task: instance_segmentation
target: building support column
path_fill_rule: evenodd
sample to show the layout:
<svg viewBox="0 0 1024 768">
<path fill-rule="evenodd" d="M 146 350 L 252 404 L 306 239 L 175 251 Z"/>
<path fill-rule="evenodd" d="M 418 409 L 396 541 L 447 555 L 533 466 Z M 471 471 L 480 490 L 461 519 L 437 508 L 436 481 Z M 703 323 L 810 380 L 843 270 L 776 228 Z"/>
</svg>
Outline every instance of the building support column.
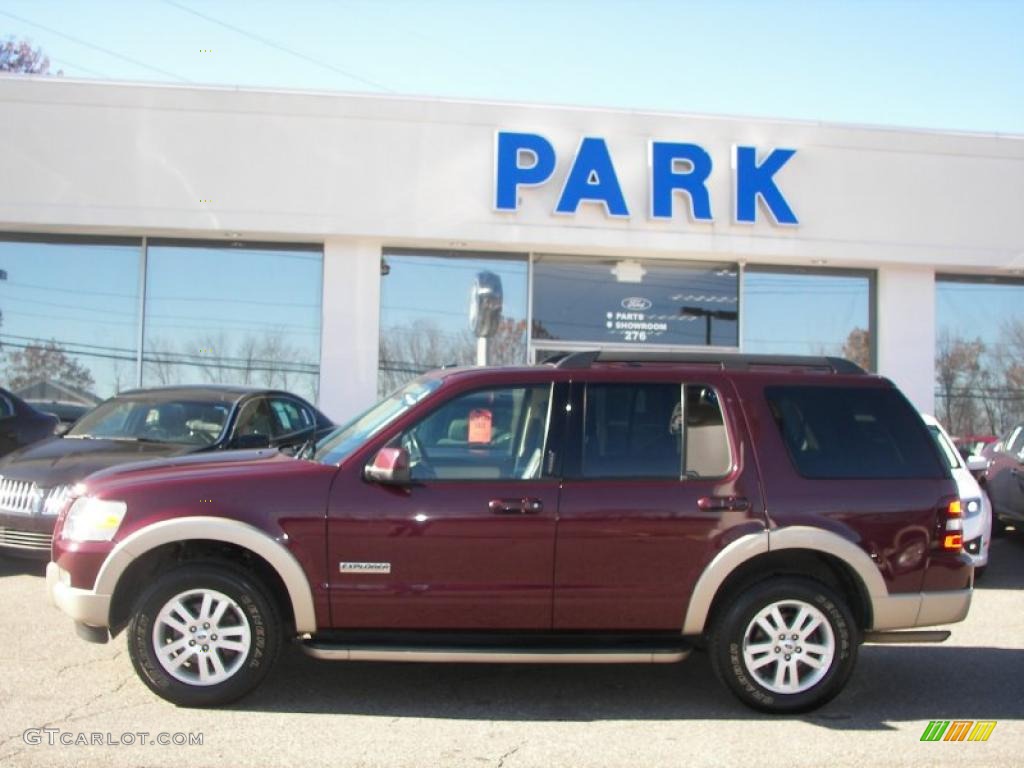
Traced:
<svg viewBox="0 0 1024 768">
<path fill-rule="evenodd" d="M 878 372 L 894 381 L 918 409 L 927 413 L 934 413 L 936 327 L 935 312 L 935 271 L 931 268 L 895 266 L 879 268 L 877 280 L 877 359 Z"/>
<path fill-rule="evenodd" d="M 325 241 L 324 252 L 322 299 L 321 363 L 319 398 L 320 409 L 337 424 L 346 422 L 376 402 L 379 341 L 381 248 L 379 243 L 341 238 L 330 238 Z"/>
</svg>

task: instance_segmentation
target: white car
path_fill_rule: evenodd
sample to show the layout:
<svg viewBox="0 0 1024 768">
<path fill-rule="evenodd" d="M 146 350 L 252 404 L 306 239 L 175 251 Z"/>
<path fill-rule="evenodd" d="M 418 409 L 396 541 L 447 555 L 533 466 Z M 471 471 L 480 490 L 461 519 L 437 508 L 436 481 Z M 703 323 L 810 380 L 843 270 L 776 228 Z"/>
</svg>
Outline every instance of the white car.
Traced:
<svg viewBox="0 0 1024 768">
<path fill-rule="evenodd" d="M 992 505 L 987 495 L 980 487 L 972 472 L 987 469 L 988 459 L 981 456 L 972 456 L 965 461 L 960 455 L 949 435 L 933 416 L 921 414 L 941 452 L 949 462 L 953 477 L 957 484 L 963 511 L 963 545 L 975 568 L 976 577 L 981 576 L 988 563 L 992 529 Z"/>
</svg>

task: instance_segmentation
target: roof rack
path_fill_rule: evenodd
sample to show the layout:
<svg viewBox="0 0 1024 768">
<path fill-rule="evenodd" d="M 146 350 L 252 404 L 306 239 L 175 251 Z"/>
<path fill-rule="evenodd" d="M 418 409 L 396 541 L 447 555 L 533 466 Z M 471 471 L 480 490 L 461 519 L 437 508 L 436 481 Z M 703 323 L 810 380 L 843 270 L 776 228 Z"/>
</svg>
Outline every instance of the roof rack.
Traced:
<svg viewBox="0 0 1024 768">
<path fill-rule="evenodd" d="M 556 356 L 544 362 L 561 369 L 586 369 L 596 362 L 631 363 L 653 363 L 704 364 L 720 366 L 724 370 L 748 370 L 758 367 L 793 367 L 826 369 L 837 374 L 866 374 L 865 370 L 851 361 L 842 357 L 701 352 L 659 352 L 586 350 Z"/>
</svg>

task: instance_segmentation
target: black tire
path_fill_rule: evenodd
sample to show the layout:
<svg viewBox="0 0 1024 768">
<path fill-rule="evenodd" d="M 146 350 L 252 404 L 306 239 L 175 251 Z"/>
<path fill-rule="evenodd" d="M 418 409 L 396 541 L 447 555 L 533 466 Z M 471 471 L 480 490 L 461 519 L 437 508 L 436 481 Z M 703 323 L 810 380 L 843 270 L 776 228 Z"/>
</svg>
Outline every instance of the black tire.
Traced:
<svg viewBox="0 0 1024 768">
<path fill-rule="evenodd" d="M 254 690 L 268 674 L 279 654 L 283 634 L 279 610 L 263 585 L 252 575 L 226 562 L 204 561 L 186 563 L 162 574 L 142 594 L 136 604 L 127 631 L 128 649 L 135 671 L 146 685 L 159 696 L 179 706 L 194 707 L 214 707 L 234 702 Z M 224 680 L 211 684 L 189 683 L 174 676 L 164 667 L 155 650 L 154 627 L 162 610 L 176 596 L 202 590 L 219 593 L 229 599 L 224 621 L 234 622 L 222 632 L 238 637 L 244 626 L 248 629 L 248 647 L 246 651 L 213 651 L 224 668 L 234 670 Z M 207 661 L 198 657 L 203 642 L 217 639 L 217 635 L 205 635 L 199 618 L 196 623 L 200 645 L 193 649 L 184 649 L 182 654 L 192 656 L 181 665 L 183 674 L 197 674 L 200 665 L 207 669 Z M 194 607 L 201 597 L 191 595 L 183 602 Z M 189 629 L 183 630 L 181 639 L 187 639 Z M 189 644 L 195 646 L 196 640 L 189 640 Z"/>
<path fill-rule="evenodd" d="M 974 576 L 976 582 L 983 577 L 987 569 L 988 565 L 979 566 L 975 567 L 974 572 Z"/>
<path fill-rule="evenodd" d="M 851 613 L 844 600 L 832 590 L 816 581 L 792 577 L 781 577 L 752 585 L 742 591 L 715 619 L 709 638 L 708 649 L 716 676 L 745 704 L 760 711 L 779 714 L 805 712 L 821 706 L 837 695 L 845 685 L 855 665 L 859 641 L 859 633 Z M 790 635 L 784 642 L 773 635 L 767 643 L 773 645 L 758 661 L 773 656 L 764 673 L 756 673 L 750 670 L 744 657 L 744 642 L 747 631 L 759 613 L 773 604 L 793 600 L 782 608 L 784 620 L 795 620 L 800 606 L 805 604 L 820 613 L 831 632 L 833 651 L 831 659 L 826 665 L 824 654 L 813 658 L 808 651 L 804 657 L 821 663 L 824 671 L 810 687 L 790 693 L 771 690 L 758 676 L 776 670 L 802 649 Z M 793 661 L 792 666 L 799 681 L 801 673 L 812 676 L 819 674 L 806 662 Z M 822 627 L 811 632 L 803 640 L 826 646 L 826 630 Z M 794 644 L 788 656 L 786 643 Z M 764 634 L 764 629 L 757 628 L 752 632 Z M 793 673 L 787 670 L 782 682 Z M 765 645 L 764 635 L 757 644 Z"/>
</svg>

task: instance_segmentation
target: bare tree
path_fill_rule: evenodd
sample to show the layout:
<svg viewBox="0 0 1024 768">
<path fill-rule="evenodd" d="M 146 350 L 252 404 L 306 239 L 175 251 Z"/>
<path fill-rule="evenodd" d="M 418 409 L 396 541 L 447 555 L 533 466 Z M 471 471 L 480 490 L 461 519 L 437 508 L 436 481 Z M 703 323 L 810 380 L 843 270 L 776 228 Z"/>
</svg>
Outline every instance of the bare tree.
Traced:
<svg viewBox="0 0 1024 768">
<path fill-rule="evenodd" d="M 871 370 L 871 357 L 870 334 L 867 329 L 855 327 L 849 334 L 842 347 L 841 353 L 843 357 L 857 364 L 865 370 Z"/>
<path fill-rule="evenodd" d="M 380 340 L 378 390 L 382 394 L 389 392 L 428 370 L 448 365 L 471 365 L 475 359 L 475 339 L 468 330 L 451 334 L 441 331 L 433 321 L 422 319 L 415 321 L 410 327 L 392 327 L 382 332 Z"/>
<path fill-rule="evenodd" d="M 503 316 L 496 331 L 489 341 L 488 360 L 489 365 L 520 365 L 525 364 L 527 355 L 526 321 Z"/>
<path fill-rule="evenodd" d="M 54 339 L 46 343 L 38 342 L 27 344 L 24 348 L 8 353 L 8 387 L 17 390 L 34 382 L 48 379 L 84 390 L 90 390 L 94 385 L 94 379 L 89 369 L 67 353 Z"/>
<path fill-rule="evenodd" d="M 177 366 L 176 359 L 177 355 L 173 352 L 171 343 L 165 339 L 155 338 L 146 342 L 143 356 L 144 378 L 147 382 L 151 382 L 161 386 L 168 386 L 178 382 L 176 370 Z"/>
<path fill-rule="evenodd" d="M 941 408 L 942 419 L 947 429 L 953 434 L 975 434 L 980 421 L 979 396 L 984 390 L 983 362 L 986 346 L 980 339 L 970 341 L 952 335 L 947 332 L 940 334 L 936 359 L 936 378 L 939 389 L 937 405 Z"/>
</svg>

